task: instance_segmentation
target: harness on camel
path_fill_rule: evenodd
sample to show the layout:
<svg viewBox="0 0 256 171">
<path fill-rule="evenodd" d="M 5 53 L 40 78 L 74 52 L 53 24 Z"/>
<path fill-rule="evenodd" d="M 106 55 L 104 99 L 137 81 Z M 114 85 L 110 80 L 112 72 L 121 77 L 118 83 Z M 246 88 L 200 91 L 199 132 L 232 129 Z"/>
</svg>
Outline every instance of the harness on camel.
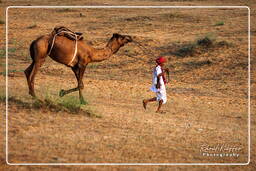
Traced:
<svg viewBox="0 0 256 171">
<path fill-rule="evenodd" d="M 65 27 L 61 26 L 62 27 L 55 27 L 51 33 L 51 36 L 52 38 L 49 43 L 50 48 L 47 55 L 49 56 L 50 55 L 53 48 L 55 42 L 56 36 L 62 36 L 66 37 L 71 40 L 74 40 L 75 42 L 75 49 L 74 54 L 71 61 L 68 64 L 68 66 L 72 66 L 72 64 L 76 56 L 77 52 L 77 41 L 79 40 L 83 40 L 83 38 L 82 33 L 78 32 L 74 32 L 69 29 Z"/>
</svg>

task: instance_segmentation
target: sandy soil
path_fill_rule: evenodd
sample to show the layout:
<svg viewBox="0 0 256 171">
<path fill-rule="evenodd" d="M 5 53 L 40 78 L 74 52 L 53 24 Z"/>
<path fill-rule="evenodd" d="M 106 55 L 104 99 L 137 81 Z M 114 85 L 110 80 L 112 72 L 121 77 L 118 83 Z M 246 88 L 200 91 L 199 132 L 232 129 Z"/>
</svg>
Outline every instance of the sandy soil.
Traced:
<svg viewBox="0 0 256 171">
<path fill-rule="evenodd" d="M 8 162 L 13 163 L 248 163 L 248 12 L 248 8 L 234 9 L 130 9 L 69 9 L 65 8 L 55 9 L 37 9 L 11 8 L 8 12 L 8 35 L 9 39 L 8 68 L 9 72 L 8 79 L 9 102 L 8 109 Z M 83 93 L 88 104 L 77 109 L 72 109 L 65 107 L 67 102 L 79 103 L 77 92 L 61 98 L 58 95 L 60 89 L 67 89 L 75 87 L 77 83 L 71 69 L 59 64 L 48 58 L 36 76 L 35 89 L 39 99 L 45 102 L 41 104 L 29 96 L 27 85 L 23 72 L 26 67 L 31 63 L 28 48 L 32 40 L 43 34 L 47 34 L 57 25 L 63 25 L 75 31 L 83 32 L 86 41 L 97 47 L 104 47 L 113 33 L 129 34 L 156 55 L 147 55 L 135 44 L 128 44 L 108 60 L 98 63 L 89 64 L 84 77 L 85 86 Z M 1 140 L 0 161 L 0 170 L 143 170 L 255 170 L 255 149 L 251 148 L 251 164 L 244 166 L 120 166 L 8 166 L 5 161 L 5 142 Z M 154 59 L 160 55 L 164 55 L 168 60 L 167 66 L 171 71 L 171 81 L 167 86 L 168 102 L 163 106 L 164 114 L 155 113 L 157 103 L 151 103 L 145 111 L 142 106 L 142 99 L 155 96 L 149 89 L 151 85 L 151 72 L 154 65 Z M 253 20 L 255 16 L 255 3 L 249 0 L 246 4 L 239 1 L 193 1 L 151 1 L 147 0 L 142 2 L 135 1 L 131 2 L 125 1 L 121 4 L 117 1 L 108 2 L 98 1 L 86 5 L 225 5 L 246 5 L 251 7 L 251 18 L 252 48 L 254 45 L 254 35 L 256 30 Z M 0 96 L 0 110 L 4 113 L 1 117 L 1 139 L 5 140 L 5 72 L 5 39 L 1 39 Z M 216 147 L 220 146 L 234 148 L 238 157 L 205 156 L 202 151 L 206 147 Z M 26 1 L 11 3 L 1 2 L 1 21 L 4 22 L 4 17 L 5 7 L 11 5 L 56 5 L 56 3 Z M 255 85 L 255 81 L 251 80 L 251 129 L 254 133 Z M 196 41 L 208 37 L 212 42 L 211 46 L 198 45 Z M 252 80 L 255 75 L 255 57 L 251 55 Z M 85 4 L 79 1 L 73 2 L 61 1 L 63 5 Z M 208 149 L 208 153 L 223 153 L 218 151 Z M 2 31 L 6 25 L 0 24 Z M 253 48 L 251 54 L 256 54 Z M 184 55 L 184 51 L 189 53 Z"/>
</svg>

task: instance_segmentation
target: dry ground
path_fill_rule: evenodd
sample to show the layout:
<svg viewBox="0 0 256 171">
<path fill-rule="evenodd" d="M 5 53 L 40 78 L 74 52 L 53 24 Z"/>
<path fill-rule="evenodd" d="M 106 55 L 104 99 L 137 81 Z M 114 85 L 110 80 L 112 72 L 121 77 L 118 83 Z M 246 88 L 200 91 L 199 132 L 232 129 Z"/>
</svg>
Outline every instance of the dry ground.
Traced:
<svg viewBox="0 0 256 171">
<path fill-rule="evenodd" d="M 8 157 L 10 163 L 246 163 L 248 159 L 248 19 L 248 9 L 116 9 L 12 9 L 8 11 L 9 19 L 8 34 L 9 38 L 8 79 L 9 100 L 8 113 Z M 165 55 L 169 61 L 167 65 L 171 70 L 171 83 L 167 85 L 168 103 L 163 106 L 164 114 L 155 114 L 156 104 L 150 104 L 146 112 L 142 106 L 142 99 L 154 96 L 149 90 L 151 82 L 151 71 L 154 65 L 155 56 L 149 56 L 139 49 L 136 44 L 129 44 L 121 49 L 118 53 L 105 62 L 89 64 L 84 77 L 85 88 L 83 92 L 88 104 L 78 109 L 78 92 L 62 98 L 58 97 L 58 90 L 71 88 L 76 86 L 76 80 L 70 69 L 53 61 L 49 57 L 36 76 L 35 89 L 38 97 L 43 103 L 33 99 L 29 96 L 26 82 L 23 71 L 31 62 L 28 51 L 29 43 L 39 36 L 50 32 L 57 25 L 63 25 L 73 30 L 83 32 L 86 40 L 96 47 L 103 47 L 111 36 L 116 32 L 130 35 L 157 55 Z M 219 144 L 234 147 L 240 147 L 239 157 L 209 157 L 203 156 L 200 150 L 203 145 L 216 146 Z M 5 151 L 1 149 L 0 154 L 1 170 L 11 169 L 16 170 L 60 170 L 85 169 L 81 166 L 57 166 L 51 167 L 37 166 L 18 167 L 5 165 Z M 146 1 L 142 3 L 134 1 L 129 5 L 235 5 L 228 2 L 212 1 L 199 4 L 195 1 L 175 2 L 161 1 Z M 1 62 L 0 107 L 1 111 L 5 111 L 4 95 L 5 89 L 5 67 L 4 40 L 1 40 Z M 91 166 L 86 169 L 96 170 L 142 170 L 139 166 L 128 167 L 108 166 Z M 255 161 L 252 159 L 250 166 L 214 167 L 214 170 L 220 169 L 255 170 Z M 199 45 L 197 41 L 203 38 L 208 38 L 212 41 L 212 45 L 208 46 Z M 247 5 L 236 1 L 236 5 L 246 5 L 251 6 L 252 18 L 256 15 L 254 11 L 255 4 L 248 1 Z M 169 170 L 167 166 L 143 167 L 148 170 Z M 4 3 L 3 5 L 34 5 L 26 1 L 13 4 Z M 180 166 L 172 169 L 196 169 L 198 168 Z M 255 88 L 255 81 L 252 81 L 252 93 Z M 253 147 L 251 154 L 254 160 L 255 151 Z M 255 33 L 255 28 L 252 24 L 252 37 Z M 251 62 L 253 68 L 255 64 L 254 56 Z M 251 98 L 253 102 L 256 98 L 253 92 Z M 198 169 L 210 169 L 209 165 Z M 88 5 L 98 5 L 103 3 L 97 2 Z M 255 104 L 252 102 L 251 109 L 254 110 Z M 255 75 L 254 69 L 250 75 Z M 251 124 L 256 124 L 253 118 Z M 128 5 L 127 1 L 121 5 Z M 5 115 L 1 115 L 4 121 Z M 4 28 L 3 22 L 0 26 Z M 68 3 L 63 5 L 72 5 Z"/>
</svg>

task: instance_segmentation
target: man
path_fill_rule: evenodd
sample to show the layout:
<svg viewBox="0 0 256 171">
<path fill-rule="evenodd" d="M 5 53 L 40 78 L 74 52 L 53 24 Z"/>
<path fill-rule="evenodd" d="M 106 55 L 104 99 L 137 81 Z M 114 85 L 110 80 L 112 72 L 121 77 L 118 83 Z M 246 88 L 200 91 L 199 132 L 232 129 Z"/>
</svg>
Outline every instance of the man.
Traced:
<svg viewBox="0 0 256 171">
<path fill-rule="evenodd" d="M 143 101 L 143 105 L 144 109 L 146 109 L 147 103 L 150 102 L 158 101 L 158 107 L 156 111 L 158 113 L 162 112 L 160 110 L 163 103 L 164 105 L 167 101 L 166 90 L 165 85 L 167 82 L 165 78 L 165 73 L 166 71 L 169 75 L 169 69 L 163 69 L 164 65 L 167 61 L 166 58 L 162 57 L 160 57 L 156 59 L 156 64 L 157 64 L 155 68 L 154 69 L 153 74 L 152 87 L 150 88 L 151 90 L 152 91 L 156 93 L 156 97 L 155 97 L 148 99 L 144 99 Z"/>
</svg>

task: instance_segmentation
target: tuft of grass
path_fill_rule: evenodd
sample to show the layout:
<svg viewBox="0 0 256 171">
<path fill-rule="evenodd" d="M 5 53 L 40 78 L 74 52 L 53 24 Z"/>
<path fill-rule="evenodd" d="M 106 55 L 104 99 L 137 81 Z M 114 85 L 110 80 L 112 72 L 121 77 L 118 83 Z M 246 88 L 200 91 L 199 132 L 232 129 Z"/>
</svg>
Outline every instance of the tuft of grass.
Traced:
<svg viewBox="0 0 256 171">
<path fill-rule="evenodd" d="M 224 22 L 222 21 L 217 22 L 214 26 L 220 26 L 224 25 Z"/>
<path fill-rule="evenodd" d="M 219 47 L 228 47 L 232 46 L 232 44 L 226 41 L 221 41 L 216 44 L 218 48 Z"/>
<path fill-rule="evenodd" d="M 32 25 L 27 27 L 28 29 L 32 29 L 37 27 L 37 25 L 35 24 Z"/>
<path fill-rule="evenodd" d="M 72 113 L 78 113 L 80 111 L 81 107 L 81 106 L 80 102 L 78 98 L 73 96 L 69 96 L 62 98 L 60 102 L 58 102 L 58 105 L 60 105 L 67 109 L 68 110 Z M 86 103 L 88 104 L 87 101 Z"/>
<path fill-rule="evenodd" d="M 8 48 L 8 53 L 14 53 L 18 50 L 16 48 Z"/>
<path fill-rule="evenodd" d="M 210 65 L 213 63 L 209 60 L 204 60 L 202 61 L 192 61 L 184 63 L 182 64 L 186 67 L 191 68 L 198 68 L 206 65 Z"/>
<path fill-rule="evenodd" d="M 174 55 L 181 57 L 192 56 L 194 53 L 196 45 L 194 44 L 187 44 L 183 46 L 176 51 L 175 50 Z"/>
<path fill-rule="evenodd" d="M 57 12 L 73 12 L 74 10 L 75 9 L 67 8 L 60 8 L 62 9 L 58 9 Z"/>
<path fill-rule="evenodd" d="M 182 46 L 172 53 L 173 54 L 179 57 L 193 56 L 195 53 L 199 52 L 204 51 L 213 46 L 215 40 L 213 35 L 212 35 L 209 34 L 204 37 L 200 38 L 194 42 L 182 45 Z"/>
<path fill-rule="evenodd" d="M 163 17 L 167 19 L 170 19 L 179 18 L 182 16 L 177 13 L 166 13 L 168 14 L 163 14 Z"/>
<path fill-rule="evenodd" d="M 5 103 L 6 101 L 6 95 L 4 94 L 0 94 L 0 103 Z"/>
<path fill-rule="evenodd" d="M 101 65 L 100 64 L 92 63 L 93 64 L 89 64 L 88 67 L 88 68 L 93 69 L 98 69 Z"/>
<path fill-rule="evenodd" d="M 206 36 L 198 40 L 197 41 L 197 45 L 205 47 L 210 47 L 213 43 L 213 41 L 210 37 Z"/>
<path fill-rule="evenodd" d="M 19 72 L 23 72 L 25 70 L 19 70 L 13 69 L 15 70 L 8 70 L 8 74 L 11 74 Z M 1 72 L 0 71 L 0 75 L 6 76 L 7 74 L 7 72 L 5 71 Z"/>
<path fill-rule="evenodd" d="M 0 49 L 0 58 L 4 58 L 6 53 L 5 49 Z"/>
<path fill-rule="evenodd" d="M 142 21 L 150 21 L 153 19 L 151 17 L 147 16 L 137 16 L 135 17 L 130 17 L 123 20 L 128 21 L 137 21 L 135 22 Z"/>
<path fill-rule="evenodd" d="M 1 25 L 6 23 L 5 22 L 5 21 L 1 19 L 0 18 L 0 23 Z"/>
</svg>

